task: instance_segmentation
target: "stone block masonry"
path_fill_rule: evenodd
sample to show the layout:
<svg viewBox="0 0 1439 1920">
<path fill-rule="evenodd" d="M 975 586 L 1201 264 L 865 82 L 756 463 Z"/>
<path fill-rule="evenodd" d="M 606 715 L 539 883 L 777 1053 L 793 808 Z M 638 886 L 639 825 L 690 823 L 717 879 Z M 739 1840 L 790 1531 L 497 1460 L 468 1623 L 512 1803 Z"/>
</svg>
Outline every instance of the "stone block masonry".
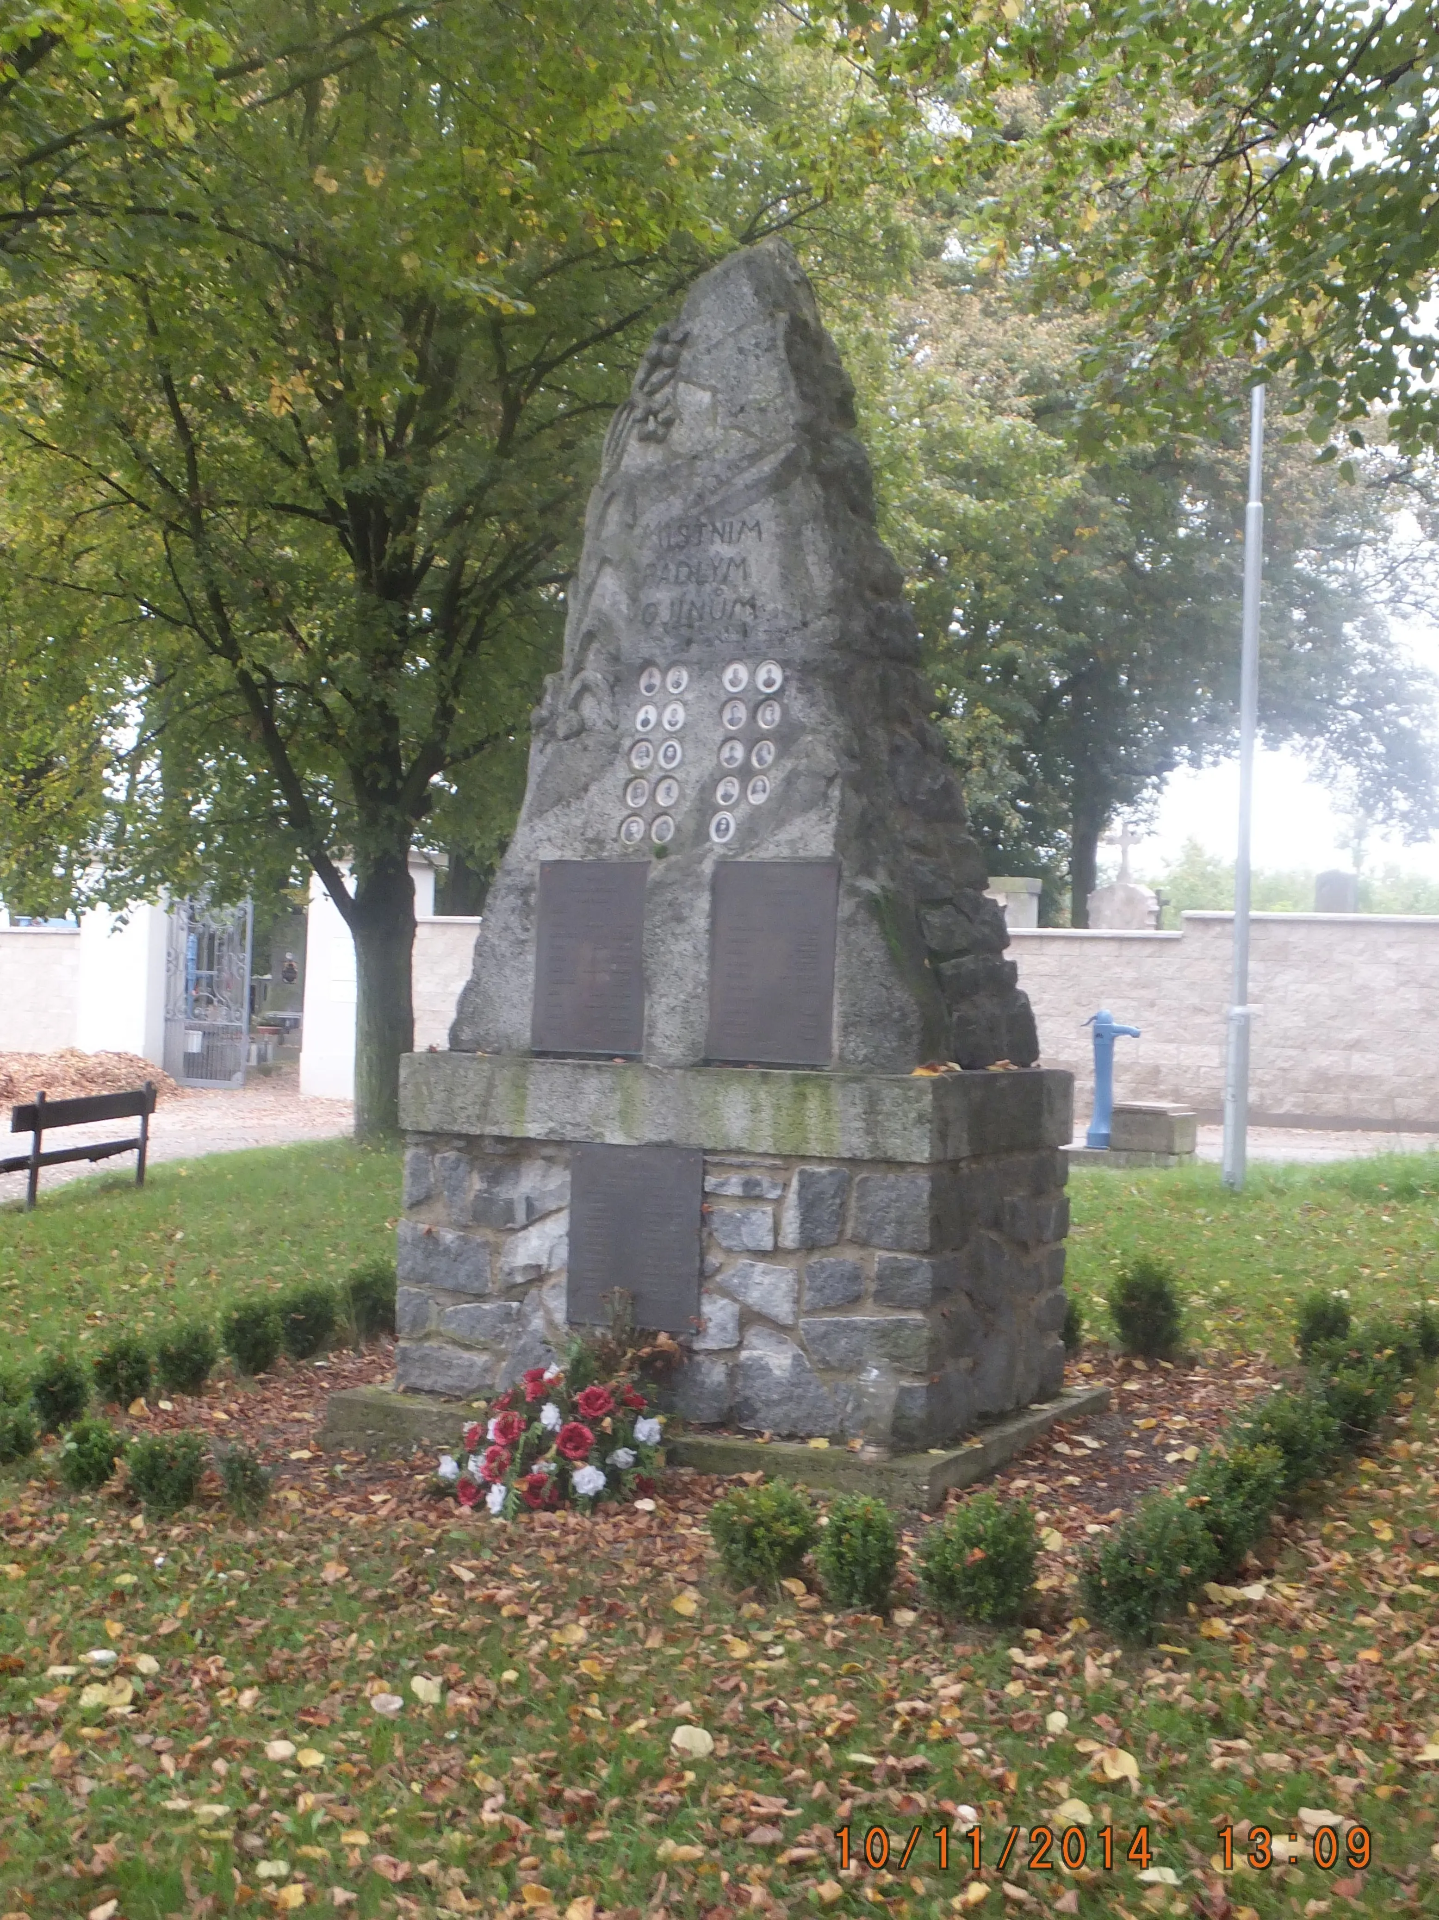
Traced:
<svg viewBox="0 0 1439 1920">
<path fill-rule="evenodd" d="M 561 1353 L 570 1336 L 567 1284 L 571 1144 L 588 1118 L 587 1139 L 642 1146 L 652 1128 L 704 1148 L 699 1303 L 671 1404 L 689 1421 L 781 1435 L 863 1439 L 898 1451 L 945 1443 L 1014 1408 L 1053 1396 L 1062 1381 L 1063 1241 L 1068 1222 L 1061 1143 L 1070 1128 L 1064 1076 L 1027 1073 L 893 1078 L 714 1069 L 679 1072 L 636 1066 L 452 1055 L 413 1057 L 404 1064 L 402 1104 L 409 1135 L 400 1233 L 397 1386 L 415 1392 L 471 1396 L 499 1390 Z M 764 1141 L 766 1151 L 735 1149 L 734 1135 Z"/>
</svg>

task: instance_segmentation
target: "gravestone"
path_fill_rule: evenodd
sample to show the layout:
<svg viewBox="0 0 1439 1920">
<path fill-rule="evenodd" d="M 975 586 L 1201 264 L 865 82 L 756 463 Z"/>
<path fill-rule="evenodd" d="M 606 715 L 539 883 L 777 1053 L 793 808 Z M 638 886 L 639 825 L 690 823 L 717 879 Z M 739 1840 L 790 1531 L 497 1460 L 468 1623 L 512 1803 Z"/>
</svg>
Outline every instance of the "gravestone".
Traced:
<svg viewBox="0 0 1439 1920">
<path fill-rule="evenodd" d="M 888 1445 L 928 1445 L 1057 1387 L 1062 1363 L 1063 1145 L 1069 1138 L 1069 1076 L 1039 1070 L 1034 1025 L 938 728 L 899 569 L 877 536 L 868 461 L 854 431 L 853 391 L 793 252 L 770 241 L 732 256 L 697 282 L 676 322 L 659 329 L 608 432 L 568 611 L 563 663 L 536 710 L 525 804 L 492 888 L 446 1054 L 411 1055 L 402 1068 L 401 1117 L 411 1136 L 400 1238 L 399 1385 L 417 1391 L 469 1394 L 504 1384 L 548 1354 L 619 1285 L 634 1296 L 638 1321 L 692 1336 L 676 1402 L 691 1418 L 807 1435 L 861 1433 Z"/>
</svg>

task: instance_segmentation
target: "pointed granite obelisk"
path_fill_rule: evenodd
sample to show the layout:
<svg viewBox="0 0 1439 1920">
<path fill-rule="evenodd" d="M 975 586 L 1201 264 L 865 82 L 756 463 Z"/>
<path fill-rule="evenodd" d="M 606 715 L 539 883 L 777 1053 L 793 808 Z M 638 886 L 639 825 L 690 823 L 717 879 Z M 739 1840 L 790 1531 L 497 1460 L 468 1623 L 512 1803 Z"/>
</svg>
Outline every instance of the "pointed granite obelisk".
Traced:
<svg viewBox="0 0 1439 1920">
<path fill-rule="evenodd" d="M 490 894 L 450 1040 L 453 1050 L 590 1052 L 679 1067 L 724 1058 L 902 1073 L 935 1056 L 971 1067 L 1036 1060 L 1033 1017 L 1003 951 L 1008 938 L 937 729 L 899 568 L 877 535 L 869 463 L 856 433 L 852 386 L 793 251 L 774 240 L 734 254 L 697 281 L 676 324 L 659 329 L 608 435 L 568 609 L 564 662 L 537 709 L 524 807 Z M 546 932 L 539 892 L 545 863 L 620 863 L 627 873 L 552 867 L 556 917 Z M 537 945 L 540 989 L 559 1011 L 536 1010 Z M 726 868 L 778 861 L 761 875 Z"/>
</svg>

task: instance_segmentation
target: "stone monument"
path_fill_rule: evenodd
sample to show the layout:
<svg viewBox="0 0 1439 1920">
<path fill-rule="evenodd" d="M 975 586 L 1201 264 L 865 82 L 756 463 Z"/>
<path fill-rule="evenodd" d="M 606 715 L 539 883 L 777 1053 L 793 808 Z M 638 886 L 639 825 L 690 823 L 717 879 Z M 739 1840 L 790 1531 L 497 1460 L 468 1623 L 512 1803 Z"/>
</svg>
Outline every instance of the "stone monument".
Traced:
<svg viewBox="0 0 1439 1920">
<path fill-rule="evenodd" d="M 1088 896 L 1088 927 L 1094 930 L 1152 930 L 1158 927 L 1160 913 L 1158 897 L 1152 890 L 1132 880 L 1129 865 L 1130 850 L 1139 837 L 1126 822 L 1118 835 L 1107 837 L 1103 844 L 1121 846 L 1121 864 L 1116 880 L 1092 891 Z"/>
<path fill-rule="evenodd" d="M 536 711 L 525 805 L 490 895 L 447 1053 L 410 1055 L 401 1066 L 401 1117 L 410 1137 L 399 1247 L 399 1388 L 466 1397 L 504 1385 L 557 1350 L 570 1327 L 602 1323 L 615 1288 L 632 1296 L 637 1324 L 685 1336 L 692 1350 L 673 1391 L 689 1419 L 803 1436 L 862 1434 L 887 1447 L 928 1447 L 1059 1388 L 1070 1076 L 1038 1069 L 1034 1024 L 939 735 L 898 567 L 877 536 L 868 460 L 854 432 L 853 390 L 793 252 L 775 240 L 734 254 L 696 283 L 677 321 L 659 329 L 609 430 L 569 601 L 563 665 Z"/>
</svg>

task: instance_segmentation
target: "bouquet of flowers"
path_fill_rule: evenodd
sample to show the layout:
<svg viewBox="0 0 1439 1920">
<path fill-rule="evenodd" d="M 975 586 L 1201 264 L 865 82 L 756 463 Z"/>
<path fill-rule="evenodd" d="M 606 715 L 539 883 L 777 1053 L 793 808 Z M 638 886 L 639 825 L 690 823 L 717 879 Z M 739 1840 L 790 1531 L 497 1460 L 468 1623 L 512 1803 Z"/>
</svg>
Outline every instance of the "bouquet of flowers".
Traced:
<svg viewBox="0 0 1439 1920">
<path fill-rule="evenodd" d="M 592 1384 L 571 1393 L 560 1367 L 527 1370 L 519 1384 L 497 1397 L 484 1417 L 465 1426 L 459 1455 L 442 1454 L 438 1468 L 439 1479 L 453 1488 L 460 1506 L 471 1508 L 483 1501 L 491 1515 L 512 1519 L 524 1509 L 555 1509 L 571 1504 L 588 1513 L 602 1500 L 626 1500 L 653 1492 L 652 1472 L 661 1464 L 662 1419 L 651 1414 L 644 1394 L 628 1380 Z"/>
</svg>

